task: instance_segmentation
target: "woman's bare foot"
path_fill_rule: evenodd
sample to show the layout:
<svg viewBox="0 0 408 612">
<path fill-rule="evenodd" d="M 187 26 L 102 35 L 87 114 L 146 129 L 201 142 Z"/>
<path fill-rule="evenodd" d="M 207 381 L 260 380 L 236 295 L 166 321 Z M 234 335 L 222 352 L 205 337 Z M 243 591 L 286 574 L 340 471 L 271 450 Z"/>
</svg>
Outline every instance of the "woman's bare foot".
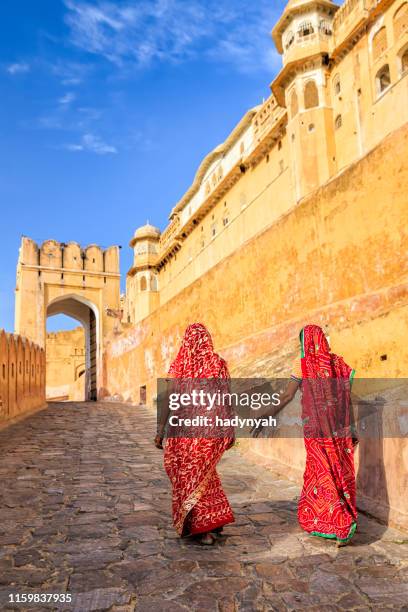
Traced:
<svg viewBox="0 0 408 612">
<path fill-rule="evenodd" d="M 204 533 L 200 538 L 200 544 L 209 546 L 214 545 L 215 539 L 216 539 L 214 534 L 209 533 Z"/>
</svg>

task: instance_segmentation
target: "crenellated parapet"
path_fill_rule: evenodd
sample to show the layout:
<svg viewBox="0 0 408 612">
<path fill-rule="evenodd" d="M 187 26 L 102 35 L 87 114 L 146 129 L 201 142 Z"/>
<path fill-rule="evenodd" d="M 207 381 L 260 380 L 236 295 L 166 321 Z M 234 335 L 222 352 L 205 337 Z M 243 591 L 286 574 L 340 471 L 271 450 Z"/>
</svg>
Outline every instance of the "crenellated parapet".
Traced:
<svg viewBox="0 0 408 612">
<path fill-rule="evenodd" d="M 35 241 L 27 237 L 23 237 L 20 249 L 19 258 L 19 264 L 22 266 L 34 266 L 40 269 L 57 271 L 82 272 L 119 274 L 119 255 L 117 246 L 112 246 L 105 249 L 95 244 L 82 247 L 76 242 L 63 243 L 52 239 L 46 240 L 39 246 Z"/>
<path fill-rule="evenodd" d="M 45 351 L 37 345 L 18 335 L 7 334 L 4 330 L 0 330 L 0 425 L 24 414 L 45 406 L 46 401 L 45 394 Z"/>
</svg>

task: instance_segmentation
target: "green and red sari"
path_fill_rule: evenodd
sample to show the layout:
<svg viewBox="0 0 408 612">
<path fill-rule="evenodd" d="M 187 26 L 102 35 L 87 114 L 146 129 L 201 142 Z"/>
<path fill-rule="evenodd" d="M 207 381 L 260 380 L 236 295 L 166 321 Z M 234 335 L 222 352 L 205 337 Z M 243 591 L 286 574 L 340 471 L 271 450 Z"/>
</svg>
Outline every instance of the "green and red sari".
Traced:
<svg viewBox="0 0 408 612">
<path fill-rule="evenodd" d="M 304 426 L 304 438 L 307 455 L 303 487 L 298 507 L 298 517 L 301 527 L 310 534 L 343 542 L 347 542 L 354 534 L 357 523 L 355 471 L 354 466 L 354 442 L 352 432 L 351 403 L 350 392 L 354 371 L 342 358 L 330 352 L 330 347 L 322 329 L 314 325 L 308 325 L 301 332 L 302 353 L 301 358 L 302 380 L 301 384 L 302 396 L 302 418 Z"/>
</svg>

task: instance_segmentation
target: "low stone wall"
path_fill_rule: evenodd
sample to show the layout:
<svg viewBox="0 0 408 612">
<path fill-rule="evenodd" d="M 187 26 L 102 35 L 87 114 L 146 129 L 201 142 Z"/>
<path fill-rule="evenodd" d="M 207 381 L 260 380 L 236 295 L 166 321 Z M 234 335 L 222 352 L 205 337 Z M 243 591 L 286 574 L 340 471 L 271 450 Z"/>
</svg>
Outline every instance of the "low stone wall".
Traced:
<svg viewBox="0 0 408 612">
<path fill-rule="evenodd" d="M 45 389 L 45 350 L 18 335 L 7 334 L 4 330 L 0 330 L 0 426 L 31 412 L 46 406 Z"/>
</svg>

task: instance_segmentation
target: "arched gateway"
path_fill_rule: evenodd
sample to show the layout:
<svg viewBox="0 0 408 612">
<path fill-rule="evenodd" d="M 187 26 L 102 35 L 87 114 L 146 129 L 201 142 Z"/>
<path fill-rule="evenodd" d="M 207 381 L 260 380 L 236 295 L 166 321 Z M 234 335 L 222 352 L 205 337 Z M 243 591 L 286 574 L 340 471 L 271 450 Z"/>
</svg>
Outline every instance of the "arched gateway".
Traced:
<svg viewBox="0 0 408 612">
<path fill-rule="evenodd" d="M 119 249 L 115 245 L 104 250 L 93 244 L 84 249 L 74 242 L 66 244 L 51 240 L 46 241 L 39 247 L 31 238 L 23 237 L 20 249 L 17 270 L 15 324 L 15 332 L 33 341 L 41 347 L 45 347 L 47 317 L 59 314 L 65 314 L 79 321 L 85 329 L 86 364 L 85 375 L 86 400 L 97 400 L 104 383 L 101 379 L 102 367 L 103 338 L 114 328 L 115 320 L 112 315 L 120 312 L 120 290 Z"/>
</svg>

